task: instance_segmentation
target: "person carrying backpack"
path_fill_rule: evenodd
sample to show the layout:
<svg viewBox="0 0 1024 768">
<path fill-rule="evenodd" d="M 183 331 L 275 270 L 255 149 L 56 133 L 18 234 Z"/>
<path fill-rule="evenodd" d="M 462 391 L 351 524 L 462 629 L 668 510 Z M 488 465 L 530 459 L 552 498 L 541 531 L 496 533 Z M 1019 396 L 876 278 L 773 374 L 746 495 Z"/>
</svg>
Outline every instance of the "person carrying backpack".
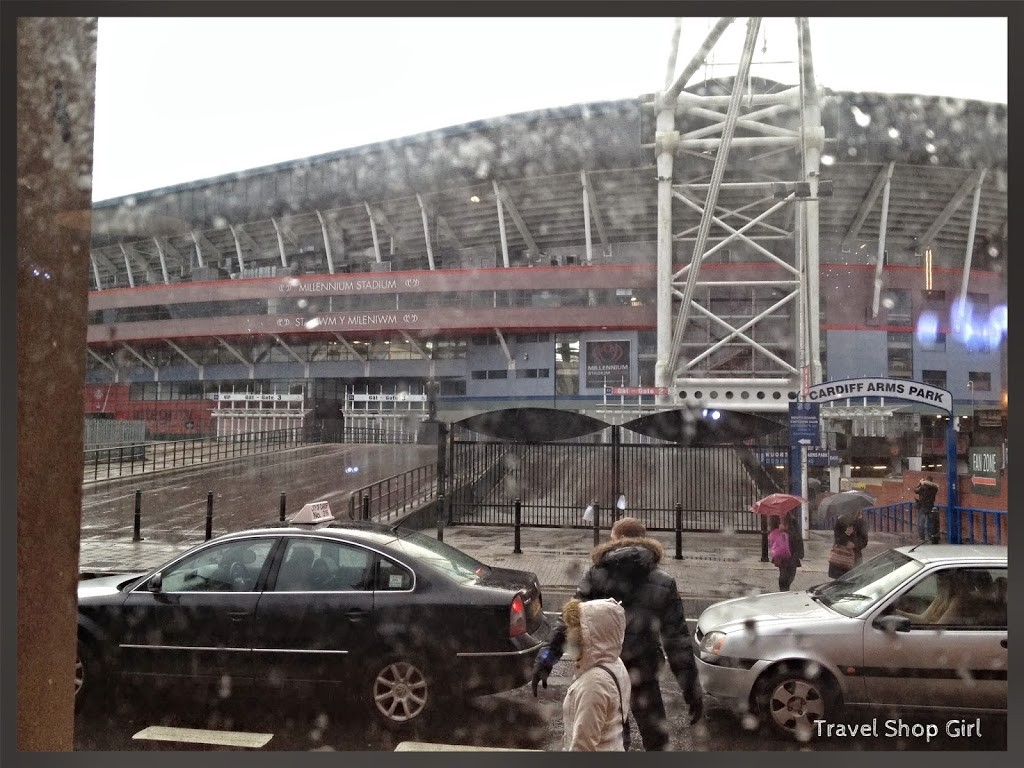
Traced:
<svg viewBox="0 0 1024 768">
<path fill-rule="evenodd" d="M 770 531 L 768 535 L 769 551 L 769 557 L 771 561 L 779 570 L 779 578 L 778 582 L 780 591 L 789 591 L 804 554 L 804 549 L 799 522 L 788 515 L 780 516 L 770 516 L 769 521 Z"/>
<path fill-rule="evenodd" d="M 565 751 L 627 751 L 629 747 L 629 729 L 628 716 L 631 685 L 629 674 L 620 657 L 626 624 L 625 611 L 619 603 L 611 598 L 584 602 L 574 597 L 563 606 L 562 619 L 567 628 L 566 655 L 575 661 L 575 674 L 563 701 L 564 746 Z"/>
</svg>

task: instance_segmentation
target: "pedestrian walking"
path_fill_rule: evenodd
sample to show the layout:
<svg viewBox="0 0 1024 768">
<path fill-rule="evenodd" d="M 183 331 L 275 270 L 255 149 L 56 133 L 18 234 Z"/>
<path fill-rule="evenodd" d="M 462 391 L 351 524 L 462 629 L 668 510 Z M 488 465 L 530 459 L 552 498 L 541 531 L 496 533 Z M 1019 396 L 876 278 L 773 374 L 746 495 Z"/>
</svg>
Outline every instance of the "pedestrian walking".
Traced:
<svg viewBox="0 0 1024 768">
<path fill-rule="evenodd" d="M 799 520 L 795 517 L 787 515 L 769 517 L 769 553 L 771 561 L 779 570 L 778 582 L 780 591 L 789 591 L 798 569 L 801 565 L 804 554 L 804 548 Z"/>
<path fill-rule="evenodd" d="M 614 599 L 584 601 L 573 598 L 564 605 L 561 616 L 566 626 L 566 655 L 575 660 L 575 674 L 563 700 L 563 748 L 567 751 L 627 751 L 629 746 L 628 704 L 631 688 L 629 673 L 620 658 L 625 633 L 626 621 L 624 608 Z"/>
<path fill-rule="evenodd" d="M 604 598 L 613 598 L 621 603 L 625 611 L 626 627 L 621 658 L 629 672 L 631 683 L 630 707 L 638 728 L 645 751 L 665 750 L 669 742 L 669 729 L 658 677 L 666 657 L 689 708 L 691 726 L 703 715 L 703 702 L 682 601 L 674 578 L 658 567 L 664 555 L 662 544 L 647 535 L 646 527 L 637 518 L 623 517 L 612 526 L 610 541 L 595 547 L 590 555 L 593 563 L 578 585 L 575 597 L 584 602 Z M 547 686 L 547 679 L 554 665 L 562 657 L 567 631 L 565 622 L 559 620 L 535 663 L 532 684 L 535 697 L 539 683 Z"/>
<path fill-rule="evenodd" d="M 918 531 L 920 541 L 930 540 L 932 544 L 937 544 L 939 540 L 939 521 L 938 512 L 935 508 L 935 502 L 938 491 L 938 486 L 929 474 L 925 479 L 920 481 L 914 490 L 917 500 L 918 522 Z"/>
<path fill-rule="evenodd" d="M 834 536 L 833 553 L 829 559 L 828 577 L 836 579 L 862 561 L 863 557 L 862 553 L 868 542 L 868 534 L 863 515 L 863 510 L 859 510 L 851 514 L 841 516 L 837 521 L 834 527 Z M 852 562 L 844 563 L 839 562 L 835 556 L 836 550 L 844 548 L 852 552 Z"/>
</svg>

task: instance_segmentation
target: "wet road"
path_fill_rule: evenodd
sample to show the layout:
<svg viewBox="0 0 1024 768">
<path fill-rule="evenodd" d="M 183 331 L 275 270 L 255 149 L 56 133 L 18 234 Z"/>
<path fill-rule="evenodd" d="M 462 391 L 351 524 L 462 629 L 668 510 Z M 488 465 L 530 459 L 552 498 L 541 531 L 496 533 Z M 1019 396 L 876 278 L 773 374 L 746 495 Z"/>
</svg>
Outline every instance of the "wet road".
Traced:
<svg viewBox="0 0 1024 768">
<path fill-rule="evenodd" d="M 74 750 L 217 750 L 225 747 L 135 739 L 133 735 L 150 726 L 242 731 L 272 735 L 261 751 L 392 751 L 402 740 L 521 749 L 560 751 L 563 727 L 561 708 L 570 673 L 565 661 L 554 670 L 548 689 L 540 688 L 535 699 L 528 685 L 507 693 L 477 698 L 463 705 L 445 708 L 441 715 L 401 733 L 387 731 L 370 717 L 366 703 L 338 697 L 282 697 L 276 694 L 269 701 L 255 693 L 239 693 L 222 699 L 215 690 L 152 696 L 149 691 L 115 696 L 101 707 L 76 715 Z M 868 711 L 843 714 L 842 722 L 877 723 L 878 735 L 861 737 L 837 736 L 800 743 L 782 738 L 726 713 L 713 711 L 695 726 L 688 725 L 688 712 L 677 684 L 666 669 L 662 676 L 662 689 L 669 717 L 671 751 L 909 751 L 1006 750 L 1006 719 L 983 719 L 980 735 L 948 737 L 944 725 L 957 717 L 902 716 L 906 726 L 935 724 L 938 736 L 887 737 L 884 724 L 897 715 Z M 633 750 L 641 750 L 640 738 L 633 725 Z"/>
<path fill-rule="evenodd" d="M 204 538 L 208 493 L 213 492 L 213 535 L 278 521 L 281 493 L 286 494 L 286 515 L 291 515 L 309 501 L 327 500 L 338 517 L 347 517 L 350 492 L 366 485 L 434 461 L 437 449 L 432 446 L 339 444 L 301 447 L 176 470 L 87 485 L 83 487 L 81 536 L 85 539 L 122 539 L 133 531 L 136 489 L 141 491 L 141 533 L 144 538 L 170 543 L 192 543 Z"/>
</svg>

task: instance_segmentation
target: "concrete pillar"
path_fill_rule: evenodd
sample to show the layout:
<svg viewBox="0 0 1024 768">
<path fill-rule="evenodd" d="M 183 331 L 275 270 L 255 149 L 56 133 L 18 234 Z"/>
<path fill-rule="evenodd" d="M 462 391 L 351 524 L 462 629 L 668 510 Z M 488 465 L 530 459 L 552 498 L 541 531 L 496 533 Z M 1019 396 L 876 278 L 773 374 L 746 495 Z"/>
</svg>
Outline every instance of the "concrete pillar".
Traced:
<svg viewBox="0 0 1024 768">
<path fill-rule="evenodd" d="M 17 19 L 17 182 L 16 186 L 17 262 L 16 301 L 4 303 L 6 313 L 16 306 L 17 430 L 5 430 L 5 441 L 17 436 L 17 750 L 22 751 L 71 751 L 73 747 L 77 585 L 82 481 L 85 355 L 91 212 L 91 187 L 97 19 L 68 17 L 23 17 Z"/>
</svg>

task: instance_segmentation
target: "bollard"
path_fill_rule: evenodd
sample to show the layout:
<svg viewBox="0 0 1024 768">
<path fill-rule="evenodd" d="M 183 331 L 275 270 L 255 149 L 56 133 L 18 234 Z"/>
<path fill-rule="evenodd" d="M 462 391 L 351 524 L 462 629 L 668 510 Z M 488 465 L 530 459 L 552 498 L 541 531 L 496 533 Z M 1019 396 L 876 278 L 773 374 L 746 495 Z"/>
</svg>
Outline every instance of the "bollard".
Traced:
<svg viewBox="0 0 1024 768">
<path fill-rule="evenodd" d="M 600 542 L 600 511 L 599 504 L 595 502 L 593 505 L 594 511 L 593 534 L 593 543 L 596 547 Z"/>
<path fill-rule="evenodd" d="M 208 491 L 207 502 L 206 524 L 205 533 L 205 538 L 208 542 L 212 537 L 213 505 L 213 493 Z"/>
<path fill-rule="evenodd" d="M 280 522 L 285 522 L 286 516 L 286 495 L 283 491 L 280 496 Z"/>
<path fill-rule="evenodd" d="M 443 542 L 444 512 L 444 493 L 438 494 L 437 519 L 437 540 Z"/>
<path fill-rule="evenodd" d="M 673 559 L 679 560 L 683 559 L 682 552 L 682 507 L 681 503 L 677 503 L 675 507 L 675 558 Z"/>
<path fill-rule="evenodd" d="M 365 521 L 370 521 L 370 496 L 362 496 L 362 515 L 361 519 Z"/>
<path fill-rule="evenodd" d="M 132 541 L 136 542 L 144 540 L 141 536 L 141 490 L 137 489 L 135 493 L 134 521 L 133 530 L 133 536 Z"/>
<path fill-rule="evenodd" d="M 765 563 L 769 561 L 768 528 L 767 525 L 767 516 L 763 515 L 761 517 L 761 562 Z"/>
<path fill-rule="evenodd" d="M 521 545 L 521 500 L 517 497 L 514 501 L 514 554 L 522 554 Z"/>
</svg>

